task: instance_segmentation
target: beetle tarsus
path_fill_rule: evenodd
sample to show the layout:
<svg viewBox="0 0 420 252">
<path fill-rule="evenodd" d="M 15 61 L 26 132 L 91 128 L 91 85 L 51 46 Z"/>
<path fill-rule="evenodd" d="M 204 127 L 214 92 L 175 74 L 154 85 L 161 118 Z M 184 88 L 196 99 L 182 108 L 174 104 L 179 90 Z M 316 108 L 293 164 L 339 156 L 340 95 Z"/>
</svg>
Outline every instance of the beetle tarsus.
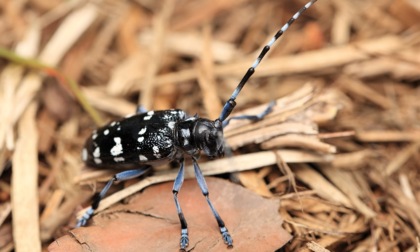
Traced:
<svg viewBox="0 0 420 252">
<path fill-rule="evenodd" d="M 189 240 L 188 233 L 187 229 L 182 229 L 181 232 L 180 245 L 180 249 L 183 251 L 185 251 L 186 247 L 188 247 L 189 243 Z"/>
<path fill-rule="evenodd" d="M 226 227 L 224 227 L 220 229 L 220 231 L 221 233 L 225 244 L 227 244 L 228 248 L 232 248 L 233 246 L 233 241 L 230 234 L 229 233 Z"/>
<path fill-rule="evenodd" d="M 88 209 L 78 221 L 76 225 L 76 227 L 81 227 L 86 225 L 88 220 L 93 216 L 94 210 L 92 207 L 89 207 Z"/>
</svg>

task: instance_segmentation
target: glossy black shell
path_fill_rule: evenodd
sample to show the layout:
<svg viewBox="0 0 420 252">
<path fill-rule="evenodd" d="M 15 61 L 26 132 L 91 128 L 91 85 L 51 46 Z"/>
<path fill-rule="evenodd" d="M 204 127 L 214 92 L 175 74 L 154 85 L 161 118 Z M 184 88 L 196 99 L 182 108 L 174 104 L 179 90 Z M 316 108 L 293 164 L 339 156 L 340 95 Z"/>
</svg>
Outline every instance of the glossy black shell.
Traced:
<svg viewBox="0 0 420 252">
<path fill-rule="evenodd" d="M 175 136 L 175 124 L 186 119 L 186 113 L 181 110 L 166 110 L 162 111 L 151 111 L 125 118 L 119 121 L 115 121 L 103 127 L 96 130 L 87 140 L 84 148 L 82 152 L 82 158 L 88 166 L 97 167 L 122 168 L 130 168 L 137 165 L 150 164 L 160 161 L 173 160 L 177 152 L 174 142 Z"/>
</svg>

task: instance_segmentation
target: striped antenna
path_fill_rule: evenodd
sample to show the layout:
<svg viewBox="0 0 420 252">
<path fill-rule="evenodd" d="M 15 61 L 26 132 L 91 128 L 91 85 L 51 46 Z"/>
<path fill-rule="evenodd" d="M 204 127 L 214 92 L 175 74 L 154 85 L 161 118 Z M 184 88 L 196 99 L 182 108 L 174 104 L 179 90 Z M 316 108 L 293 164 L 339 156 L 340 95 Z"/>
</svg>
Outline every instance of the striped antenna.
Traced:
<svg viewBox="0 0 420 252">
<path fill-rule="evenodd" d="M 248 70 L 241 80 L 229 99 L 225 104 L 221 113 L 218 120 L 223 122 L 230 114 L 236 105 L 235 99 L 238 95 L 248 80 L 253 74 L 261 61 L 277 39 L 288 29 L 295 20 L 299 18 L 301 14 L 313 5 L 317 0 L 312 0 L 309 2 L 291 17 L 281 28 L 268 43 L 264 47 L 257 58 L 252 65 Z"/>
</svg>

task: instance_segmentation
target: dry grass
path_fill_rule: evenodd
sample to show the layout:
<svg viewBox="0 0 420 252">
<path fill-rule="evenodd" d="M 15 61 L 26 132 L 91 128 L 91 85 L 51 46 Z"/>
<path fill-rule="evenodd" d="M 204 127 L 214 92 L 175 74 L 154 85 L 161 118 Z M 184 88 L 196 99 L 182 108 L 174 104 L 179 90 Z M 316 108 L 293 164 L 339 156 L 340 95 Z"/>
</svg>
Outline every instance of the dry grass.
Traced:
<svg viewBox="0 0 420 252">
<path fill-rule="evenodd" d="M 173 6 L 173 1 L 104 1 L 100 2 L 28 0 L 0 2 L 0 46 L 18 54 L 24 61 L 6 59 L 3 49 L 0 64 L 0 251 L 39 251 L 74 226 L 76 214 L 97 187 L 89 187 L 109 177 L 112 171 L 85 170 L 79 156 L 84 140 L 95 126 L 89 104 L 100 114 L 94 119 L 98 124 L 133 113 L 138 102 L 150 109 L 180 108 L 192 115 L 213 118 L 220 112 L 222 102 L 227 99 L 263 44 L 305 1 L 298 0 L 276 1 L 217 0 L 179 1 Z M 275 109 L 266 119 L 253 124 L 242 121 L 232 121 L 225 132 L 233 156 L 210 162 L 202 162 L 203 172 L 209 175 L 232 173 L 231 178 L 261 195 L 281 199 L 280 215 L 286 220 L 284 226 L 295 238 L 285 247 L 287 251 L 420 251 L 420 108 L 418 83 L 420 79 L 420 4 L 412 0 L 375 0 L 361 1 L 339 0 L 320 0 L 295 23 L 264 60 L 237 100 L 237 113 L 259 113 L 271 100 L 278 100 Z M 137 182 L 108 198 L 100 205 L 102 209 L 151 184 L 173 179 L 175 171 L 168 172 L 164 165 L 153 177 Z M 72 86 L 70 79 L 80 84 L 81 93 Z"/>
</svg>

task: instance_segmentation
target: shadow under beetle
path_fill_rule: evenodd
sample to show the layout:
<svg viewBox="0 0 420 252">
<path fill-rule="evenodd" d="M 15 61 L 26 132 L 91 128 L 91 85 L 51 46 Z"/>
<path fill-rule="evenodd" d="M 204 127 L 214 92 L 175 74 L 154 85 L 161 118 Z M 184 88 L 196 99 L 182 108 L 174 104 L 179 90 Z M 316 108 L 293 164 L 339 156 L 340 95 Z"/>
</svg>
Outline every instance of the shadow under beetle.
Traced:
<svg viewBox="0 0 420 252">
<path fill-rule="evenodd" d="M 262 59 L 274 43 L 304 11 L 314 4 L 318 0 L 311 0 L 297 12 L 288 21 L 263 48 L 258 57 L 246 73 L 224 106 L 218 119 L 212 120 L 201 118 L 197 116 L 190 117 L 182 110 L 145 111 L 139 107 L 135 115 L 111 123 L 95 131 L 87 140 L 82 153 L 82 159 L 88 166 L 100 168 L 109 168 L 128 169 L 116 174 L 94 198 L 92 205 L 78 221 L 77 226 L 84 226 L 94 213 L 102 199 L 115 181 L 122 181 L 141 176 L 151 169 L 154 164 L 161 162 L 179 161 L 180 168 L 174 183 L 172 191 L 181 226 L 180 249 L 185 250 L 189 243 L 187 223 L 178 200 L 177 196 L 184 180 L 184 157 L 190 157 L 193 163 L 195 174 L 198 184 L 210 207 L 219 227 L 220 232 L 224 241 L 228 247 L 232 247 L 233 241 L 225 224 L 210 200 L 207 185 L 197 162 L 201 151 L 211 159 L 223 156 L 224 150 L 223 128 L 233 119 L 260 120 L 272 110 L 273 103 L 259 115 L 249 115 L 227 118 L 236 105 L 235 100 L 243 87 L 252 75 Z M 137 166 L 141 168 L 132 169 Z"/>
</svg>

